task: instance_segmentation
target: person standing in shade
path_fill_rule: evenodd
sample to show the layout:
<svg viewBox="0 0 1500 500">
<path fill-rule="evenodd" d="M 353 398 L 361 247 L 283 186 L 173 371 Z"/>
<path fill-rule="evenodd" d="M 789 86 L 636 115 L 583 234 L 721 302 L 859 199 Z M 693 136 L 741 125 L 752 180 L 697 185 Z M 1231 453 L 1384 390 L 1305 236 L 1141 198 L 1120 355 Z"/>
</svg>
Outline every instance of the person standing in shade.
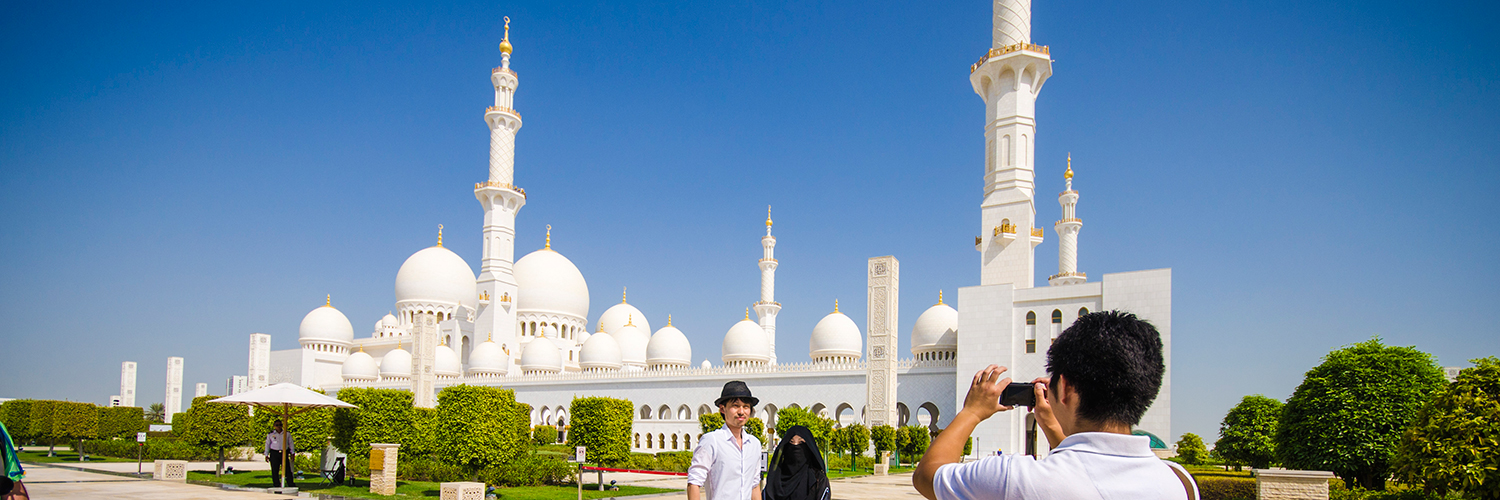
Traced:
<svg viewBox="0 0 1500 500">
<path fill-rule="evenodd" d="M 296 487 L 293 477 L 293 470 L 295 466 L 295 444 L 289 434 L 285 435 L 287 445 L 283 447 L 283 423 L 279 420 L 274 423 L 272 431 L 266 435 L 265 448 L 267 461 L 271 464 L 271 477 L 273 487 L 278 488 L 282 487 L 284 476 L 284 484 L 288 487 Z M 284 457 L 284 451 L 289 454 Z"/>
<path fill-rule="evenodd" d="M 827 500 L 831 498 L 831 491 L 823 458 L 809 429 L 803 426 L 798 425 L 792 427 L 786 432 L 771 459 L 765 487 L 765 500 Z"/>
<path fill-rule="evenodd" d="M 723 387 L 720 398 L 715 401 L 724 420 L 724 427 L 703 435 L 694 451 L 688 474 L 687 495 L 690 500 L 739 500 L 761 500 L 760 457 L 762 448 L 759 440 L 745 431 L 744 427 L 758 402 L 743 381 L 730 381 Z"/>
</svg>

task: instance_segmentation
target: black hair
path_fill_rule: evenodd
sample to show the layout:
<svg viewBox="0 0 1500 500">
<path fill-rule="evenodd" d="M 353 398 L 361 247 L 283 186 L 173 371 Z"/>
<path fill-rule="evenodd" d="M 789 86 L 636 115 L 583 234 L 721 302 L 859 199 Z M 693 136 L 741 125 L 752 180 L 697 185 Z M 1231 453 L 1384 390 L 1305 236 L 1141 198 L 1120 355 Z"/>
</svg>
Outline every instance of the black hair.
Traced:
<svg viewBox="0 0 1500 500">
<path fill-rule="evenodd" d="M 1047 367 L 1055 387 L 1058 376 L 1063 376 L 1079 395 L 1078 418 L 1094 422 L 1115 422 L 1135 426 L 1157 396 L 1163 380 L 1165 368 L 1161 338 L 1154 326 L 1130 313 L 1115 311 L 1101 311 L 1081 316 L 1054 340 L 1047 352 Z"/>
</svg>

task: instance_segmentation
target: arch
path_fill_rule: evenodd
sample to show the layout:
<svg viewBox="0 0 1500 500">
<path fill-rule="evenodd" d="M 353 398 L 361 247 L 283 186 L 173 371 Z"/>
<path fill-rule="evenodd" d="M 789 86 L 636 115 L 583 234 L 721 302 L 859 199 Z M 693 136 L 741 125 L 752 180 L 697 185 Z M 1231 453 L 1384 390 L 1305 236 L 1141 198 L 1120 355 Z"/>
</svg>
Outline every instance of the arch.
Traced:
<svg viewBox="0 0 1500 500">
<path fill-rule="evenodd" d="M 637 448 L 641 448 L 641 437 L 640 433 L 635 433 L 634 436 L 634 447 Z"/>
<path fill-rule="evenodd" d="M 1062 324 L 1062 311 L 1055 309 L 1051 315 L 1051 322 L 1055 324 Z"/>
<path fill-rule="evenodd" d="M 1078 315 L 1081 317 L 1086 315 L 1090 313 L 1087 307 L 1081 307 L 1078 312 Z"/>
<path fill-rule="evenodd" d="M 683 404 L 678 408 L 677 415 L 678 420 L 692 420 L 692 415 L 691 411 L 687 405 Z"/>
<path fill-rule="evenodd" d="M 687 433 L 682 434 L 683 439 L 683 443 L 684 449 L 692 449 L 691 442 L 691 435 Z"/>
<path fill-rule="evenodd" d="M 941 417 L 940 412 L 936 405 L 931 402 L 925 402 L 918 408 L 918 424 L 927 426 L 932 433 L 940 429 L 938 423 Z"/>
<path fill-rule="evenodd" d="M 554 411 L 556 425 L 560 428 L 564 425 L 565 420 L 567 416 L 567 409 L 559 405 Z"/>
<path fill-rule="evenodd" d="M 652 415 L 652 411 L 650 407 L 646 405 L 642 405 L 639 410 L 640 420 L 646 420 L 651 419 Z"/>
<path fill-rule="evenodd" d="M 904 403 L 898 402 L 896 406 L 898 427 L 903 427 L 909 425 L 908 423 L 910 416 L 909 408 Z"/>
<path fill-rule="evenodd" d="M 801 406 L 795 403 L 791 403 L 793 404 L 788 405 L 788 408 L 801 409 Z"/>
<path fill-rule="evenodd" d="M 839 426 L 845 426 L 849 424 L 857 422 L 855 413 L 851 405 L 847 403 L 840 403 L 834 411 L 835 421 Z"/>
<path fill-rule="evenodd" d="M 670 420 L 672 416 L 672 412 L 669 406 L 664 404 L 660 406 L 657 412 L 657 418 L 663 420 Z"/>
<path fill-rule="evenodd" d="M 1032 326 L 1036 325 L 1037 318 L 1035 311 L 1028 311 L 1026 318 L 1026 324 Z"/>
<path fill-rule="evenodd" d="M 659 433 L 657 443 L 659 449 L 666 449 L 666 437 L 664 433 Z"/>
<path fill-rule="evenodd" d="M 766 418 L 763 419 L 766 427 L 774 429 L 776 422 L 777 414 L 779 410 L 775 404 L 767 403 L 762 409 L 766 412 Z"/>
<path fill-rule="evenodd" d="M 1030 147 L 1029 138 L 1026 134 L 1022 134 L 1019 143 L 1019 163 L 1023 166 L 1027 166 L 1031 165 L 1030 156 Z"/>
<path fill-rule="evenodd" d="M 821 403 L 817 403 L 808 409 L 813 415 L 827 418 L 827 409 L 825 405 Z"/>
<path fill-rule="evenodd" d="M 671 450 L 678 450 L 678 435 L 674 433 L 671 439 Z"/>
<path fill-rule="evenodd" d="M 540 414 L 540 421 L 542 424 L 546 424 L 550 425 L 551 421 L 551 417 L 552 413 L 550 408 L 542 407 Z"/>
<path fill-rule="evenodd" d="M 1008 167 L 1012 166 L 1012 140 L 1010 135 L 1003 135 L 1001 142 L 1001 149 L 1000 153 L 1003 161 L 1003 166 Z"/>
<path fill-rule="evenodd" d="M 714 411 L 710 406 L 706 404 L 702 404 L 699 408 L 697 413 L 699 417 L 704 415 L 713 413 Z"/>
<path fill-rule="evenodd" d="M 653 435 L 649 433 L 646 433 L 646 449 L 653 449 Z"/>
</svg>

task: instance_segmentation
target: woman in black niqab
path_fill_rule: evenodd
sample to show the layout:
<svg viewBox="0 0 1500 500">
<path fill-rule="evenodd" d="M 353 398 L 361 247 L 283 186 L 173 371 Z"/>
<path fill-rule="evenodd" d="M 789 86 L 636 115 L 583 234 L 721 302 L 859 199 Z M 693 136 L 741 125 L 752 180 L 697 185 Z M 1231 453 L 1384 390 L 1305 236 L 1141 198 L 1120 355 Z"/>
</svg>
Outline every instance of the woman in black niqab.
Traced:
<svg viewBox="0 0 1500 500">
<path fill-rule="evenodd" d="M 810 430 L 803 426 L 793 426 L 784 434 L 771 459 L 766 485 L 763 496 L 765 500 L 828 500 L 831 496 L 826 465 Z"/>
</svg>

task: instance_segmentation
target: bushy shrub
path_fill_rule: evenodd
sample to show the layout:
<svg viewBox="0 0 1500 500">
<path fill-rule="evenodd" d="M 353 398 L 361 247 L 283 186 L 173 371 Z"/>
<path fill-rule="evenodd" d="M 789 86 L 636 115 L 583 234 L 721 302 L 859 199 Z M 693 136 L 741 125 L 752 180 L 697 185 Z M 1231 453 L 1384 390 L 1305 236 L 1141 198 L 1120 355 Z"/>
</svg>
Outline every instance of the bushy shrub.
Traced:
<svg viewBox="0 0 1500 500">
<path fill-rule="evenodd" d="M 123 438 L 133 438 L 136 433 L 146 431 L 149 425 L 144 418 L 144 409 L 137 407 L 99 407 L 98 412 L 99 428 L 97 437 L 103 439 L 118 437 Z"/>
<path fill-rule="evenodd" d="M 930 430 L 925 426 L 917 425 L 910 425 L 899 428 L 897 438 L 897 447 L 903 461 L 909 463 L 917 463 L 930 445 L 931 439 Z"/>
<path fill-rule="evenodd" d="M 33 439 L 46 442 L 49 447 L 48 456 L 53 456 L 56 439 L 53 433 L 53 425 L 55 409 L 59 401 L 45 400 L 34 400 L 31 405 L 30 418 L 27 426 Z"/>
<path fill-rule="evenodd" d="M 764 430 L 765 428 L 764 423 L 759 417 L 753 417 L 746 420 L 743 430 L 751 435 L 756 437 L 763 445 L 767 442 Z"/>
<path fill-rule="evenodd" d="M 795 407 L 778 409 L 776 421 L 776 432 L 778 436 L 783 436 L 792 426 L 801 425 L 809 429 L 817 443 L 818 449 L 826 451 L 833 451 L 830 445 L 834 422 L 830 419 L 820 417 L 807 410 Z"/>
<path fill-rule="evenodd" d="M 54 403 L 52 423 L 52 435 L 54 439 L 77 442 L 81 448 L 83 440 L 97 437 L 99 413 L 96 406 L 91 403 L 60 401 Z M 83 461 L 84 453 L 79 452 L 79 460 Z"/>
<path fill-rule="evenodd" d="M 1208 454 L 1202 438 L 1193 433 L 1184 433 L 1176 444 L 1177 448 L 1177 454 L 1182 463 L 1192 465 L 1201 465 Z"/>
<path fill-rule="evenodd" d="M 656 454 L 658 466 L 655 470 L 679 472 L 686 472 L 691 463 L 692 455 L 692 451 L 678 451 L 674 452 L 661 452 Z"/>
<path fill-rule="evenodd" d="M 18 399 L 0 403 L 0 423 L 3 423 L 18 446 L 21 441 L 32 441 L 35 437 L 31 431 L 30 421 L 31 417 L 32 400 Z"/>
<path fill-rule="evenodd" d="M 141 446 L 140 452 L 143 460 L 184 460 L 197 461 L 217 459 L 217 451 L 197 446 L 174 438 L 148 438 L 147 442 Z M 115 439 L 113 440 L 89 440 L 85 445 L 88 452 L 95 455 L 131 459 L 137 458 L 137 443 L 132 439 Z M 232 456 L 236 459 L 249 459 L 249 456 Z"/>
<path fill-rule="evenodd" d="M 1254 478 L 1235 478 L 1211 477 L 1209 478 L 1195 478 L 1200 491 L 1200 499 L 1205 500 L 1255 500 L 1257 496 L 1257 484 Z"/>
<path fill-rule="evenodd" d="M 358 406 L 358 408 L 337 408 L 332 418 L 334 445 L 352 457 L 368 458 L 371 443 L 386 443 L 401 444 L 400 453 L 423 457 L 422 451 L 431 451 L 431 443 L 420 441 L 416 413 L 412 407 L 413 395 L 410 391 L 395 389 L 343 388 L 338 392 L 337 399 Z"/>
<path fill-rule="evenodd" d="M 401 479 L 411 481 L 447 482 L 468 481 L 473 475 L 466 472 L 462 467 L 427 458 L 403 458 L 398 460 L 397 476 Z"/>
<path fill-rule="evenodd" d="M 871 427 L 870 432 L 871 441 L 875 451 L 875 457 L 879 457 L 882 452 L 896 450 L 896 429 L 888 425 L 880 425 Z"/>
<path fill-rule="evenodd" d="M 493 387 L 458 385 L 443 389 L 438 395 L 439 402 L 434 423 L 440 460 L 459 467 L 471 474 L 516 458 L 526 450 L 529 439 L 527 411 L 515 401 L 514 391 Z"/>
<path fill-rule="evenodd" d="M 1471 360 L 1473 367 L 1462 370 L 1454 381 L 1432 395 L 1419 412 L 1412 425 L 1403 434 L 1394 463 L 1397 478 L 1405 482 L 1422 485 L 1426 490 L 1440 494 L 1459 492 L 1481 498 L 1500 498 L 1500 358 L 1489 357 Z"/>
<path fill-rule="evenodd" d="M 523 486 L 558 485 L 569 483 L 577 470 L 577 465 L 563 461 L 539 457 L 535 455 L 529 454 L 515 460 L 508 461 L 498 466 L 485 469 L 479 472 L 479 480 L 492 486 L 514 487 Z"/>
<path fill-rule="evenodd" d="M 716 412 L 701 415 L 698 417 L 701 433 L 705 434 L 717 430 L 725 425 L 722 415 Z"/>
<path fill-rule="evenodd" d="M 205 396 L 194 398 L 192 405 L 181 419 L 185 425 L 183 439 L 190 443 L 216 451 L 219 462 L 215 473 L 221 473 L 226 459 L 225 452 L 227 448 L 241 446 L 251 439 L 251 420 L 246 406 L 210 402 L 220 396 Z"/>
<path fill-rule="evenodd" d="M 1213 457 L 1235 466 L 1236 470 L 1240 470 L 1244 464 L 1256 468 L 1268 468 L 1275 457 L 1274 435 L 1283 406 L 1280 401 L 1260 395 L 1250 395 L 1243 398 L 1241 402 L 1229 411 L 1221 422 L 1219 437 L 1215 444 Z"/>
<path fill-rule="evenodd" d="M 545 445 L 557 443 L 558 432 L 556 426 L 546 425 L 536 425 L 532 431 L 532 438 L 534 443 L 538 445 Z"/>
<path fill-rule="evenodd" d="M 586 398 L 576 398 L 571 402 L 569 413 L 572 417 L 567 439 L 570 446 L 587 446 L 587 461 L 605 465 L 618 465 L 630 459 L 631 429 L 633 418 L 633 403 L 627 400 L 602 397 L 590 397 Z"/>
</svg>

